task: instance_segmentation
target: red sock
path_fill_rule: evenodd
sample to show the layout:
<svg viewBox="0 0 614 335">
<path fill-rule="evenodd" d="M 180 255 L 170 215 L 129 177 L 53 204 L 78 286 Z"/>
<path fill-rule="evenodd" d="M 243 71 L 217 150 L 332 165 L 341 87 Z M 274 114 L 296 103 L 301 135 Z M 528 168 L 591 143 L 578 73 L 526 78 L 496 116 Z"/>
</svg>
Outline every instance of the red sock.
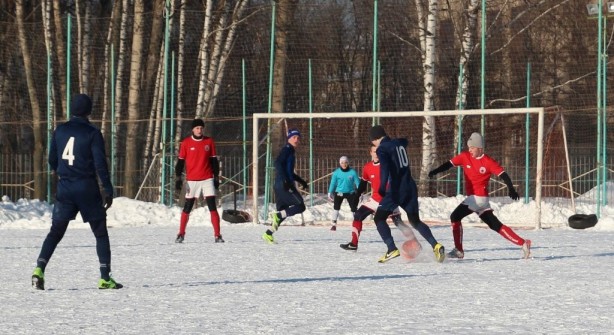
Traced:
<svg viewBox="0 0 614 335">
<path fill-rule="evenodd" d="M 179 235 L 184 236 L 185 234 L 186 227 L 189 219 L 189 213 L 186 213 L 182 211 L 180 221 Z"/>
<path fill-rule="evenodd" d="M 462 223 L 460 222 L 452 222 L 451 224 L 453 236 L 454 240 L 455 248 L 460 251 L 463 252 L 463 247 L 462 243 L 463 237 L 463 230 Z"/>
<path fill-rule="evenodd" d="M 352 232 L 352 239 L 351 243 L 355 245 L 357 245 L 362 228 L 362 222 L 360 221 L 354 220 L 352 224 L 353 227 Z"/>
<path fill-rule="evenodd" d="M 498 233 L 508 240 L 517 245 L 521 246 L 524 244 L 525 240 L 518 236 L 512 229 L 505 225 L 502 225 Z"/>
<path fill-rule="evenodd" d="M 210 214 L 212 224 L 214 232 L 214 237 L 220 236 L 220 219 L 219 214 L 216 209 L 215 211 L 211 211 Z"/>
</svg>

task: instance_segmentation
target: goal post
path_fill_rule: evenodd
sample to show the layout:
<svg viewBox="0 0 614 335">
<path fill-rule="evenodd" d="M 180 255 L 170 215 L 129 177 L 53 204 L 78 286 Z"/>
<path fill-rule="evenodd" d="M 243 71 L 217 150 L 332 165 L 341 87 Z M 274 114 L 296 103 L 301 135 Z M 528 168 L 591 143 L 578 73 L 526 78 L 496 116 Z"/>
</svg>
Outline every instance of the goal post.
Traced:
<svg viewBox="0 0 614 335">
<path fill-rule="evenodd" d="M 302 170 L 296 174 L 305 177 L 309 176 L 309 169 L 314 166 L 319 171 L 314 179 L 318 179 L 318 185 L 311 185 L 312 192 L 326 194 L 329 178 L 322 177 L 337 167 L 334 163 L 325 164 L 320 162 L 326 160 L 334 162 L 342 155 L 349 156 L 354 159 L 352 165 L 360 175 L 363 165 L 368 159 L 368 133 L 371 126 L 375 123 L 383 124 L 389 136 L 395 138 L 404 137 L 409 139 L 410 167 L 414 178 L 418 184 L 422 164 L 423 121 L 428 119 L 434 128 L 435 152 L 437 159 L 432 169 L 454 155 L 459 141 L 465 147 L 466 140 L 472 132 L 481 132 L 479 125 L 485 117 L 487 125 L 484 134 L 486 153 L 496 159 L 509 172 L 512 165 L 516 176 L 525 176 L 524 169 L 529 169 L 532 175 L 530 188 L 536 207 L 535 228 L 541 228 L 541 202 L 543 147 L 544 108 L 508 108 L 506 109 L 378 112 L 344 113 L 254 113 L 252 127 L 252 215 L 254 223 L 266 223 L 267 219 L 264 213 L 274 201 L 265 204 L 261 197 L 264 193 L 264 171 L 271 168 L 264 158 L 268 143 L 274 151 L 280 149 L 284 143 L 270 143 L 269 139 L 274 128 L 282 119 L 287 124 L 287 128 L 298 128 L 302 134 L 302 142 L 297 151 L 297 168 Z M 446 187 L 444 192 L 436 191 L 435 195 L 453 192 L 450 196 L 456 195 L 455 191 L 451 191 L 452 187 Z M 537 115 L 537 122 L 529 120 L 528 115 Z M 300 159 L 309 160 L 311 164 L 301 163 Z M 326 218 L 315 218 L 314 221 L 326 220 Z M 309 211 L 310 201 L 305 201 Z M 420 197 L 429 196 L 420 193 Z M 270 162 L 274 161 L 275 157 L 271 157 Z M 524 144 L 528 138 L 529 145 Z M 524 185 L 520 181 L 516 185 Z M 523 178 L 511 178 L 517 180 Z"/>
</svg>

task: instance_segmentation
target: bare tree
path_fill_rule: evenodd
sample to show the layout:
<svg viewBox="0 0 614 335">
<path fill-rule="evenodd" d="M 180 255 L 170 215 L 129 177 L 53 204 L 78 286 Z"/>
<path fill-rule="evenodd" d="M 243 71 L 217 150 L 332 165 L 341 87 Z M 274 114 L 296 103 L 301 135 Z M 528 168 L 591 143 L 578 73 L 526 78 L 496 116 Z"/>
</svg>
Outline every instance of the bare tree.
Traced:
<svg viewBox="0 0 614 335">
<path fill-rule="evenodd" d="M 43 199 L 45 194 L 45 177 L 44 173 L 46 165 L 43 163 L 45 154 L 45 150 L 42 123 L 44 122 L 42 118 L 40 105 L 38 99 L 38 93 L 35 84 L 30 50 L 28 42 L 28 35 L 24 24 L 25 10 L 25 0 L 16 0 L 16 18 L 18 29 L 19 42 L 23 60 L 30 103 L 32 114 L 32 123 L 34 140 L 33 157 L 34 191 L 34 198 L 39 199 Z"/>
<path fill-rule="evenodd" d="M 139 157 L 138 151 L 139 143 L 139 118 L 140 114 L 139 109 L 141 76 L 143 69 L 142 55 L 143 51 L 144 19 L 143 15 L 144 9 L 144 0 L 134 0 L 134 14 L 132 44 L 130 67 L 130 76 L 128 98 L 128 115 L 126 129 L 126 151 L 124 177 L 124 185 L 125 195 L 132 198 L 136 195 L 139 178 L 139 174 L 137 170 Z"/>
<path fill-rule="evenodd" d="M 66 80 L 61 80 L 61 76 L 66 73 L 66 45 L 63 32 L 64 27 L 61 8 L 61 0 L 53 0 L 53 13 L 55 37 L 55 42 L 57 57 L 55 57 L 57 64 L 57 69 L 56 73 L 58 73 L 57 81 L 61 90 L 58 94 L 59 96 L 58 104 L 61 106 L 62 114 L 66 119 L 67 115 L 67 109 L 68 103 L 66 100 L 66 95 L 67 85 Z"/>
</svg>

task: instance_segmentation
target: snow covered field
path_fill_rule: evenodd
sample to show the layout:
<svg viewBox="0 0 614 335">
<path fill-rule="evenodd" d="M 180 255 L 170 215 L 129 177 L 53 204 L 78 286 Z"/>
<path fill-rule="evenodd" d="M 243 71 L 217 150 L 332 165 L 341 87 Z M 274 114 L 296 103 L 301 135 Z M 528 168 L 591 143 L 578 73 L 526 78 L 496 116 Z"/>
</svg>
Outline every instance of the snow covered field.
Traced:
<svg viewBox="0 0 614 335">
<path fill-rule="evenodd" d="M 532 258 L 522 261 L 520 248 L 480 224 L 465 226 L 466 259 L 436 263 L 427 243 L 421 239 L 424 250 L 417 260 L 410 262 L 400 257 L 384 264 L 376 262 L 386 250 L 371 222 L 365 226 L 358 252 L 344 251 L 338 245 L 350 239 L 349 221 L 331 233 L 325 225 L 282 226 L 276 236 L 278 244 L 270 246 L 260 239 L 265 227 L 261 225 L 222 223 L 222 232 L 227 243 L 215 245 L 206 209 L 194 210 L 184 244 L 174 244 L 180 210 L 118 197 L 108 214 L 113 258 L 113 276 L 126 287 L 115 291 L 95 289 L 99 274 L 93 237 L 86 224 L 76 220 L 70 227 L 46 270 L 46 292 L 30 288 L 30 278 L 40 247 L 49 227 L 51 207 L 45 203 L 24 201 L 12 202 L 5 198 L 0 205 L 0 300 L 3 307 L 0 325 L 3 334 L 145 334 L 474 334 L 611 334 L 614 328 L 614 210 L 611 205 L 604 208 L 605 214 L 595 228 L 580 231 L 562 227 L 541 230 L 516 229 L 521 236 L 533 240 Z M 459 199 L 421 199 L 421 211 L 425 220 L 444 222 Z M 496 213 L 505 224 L 530 213 L 525 209 L 508 210 L 506 206 L 519 206 L 515 203 L 498 206 Z M 435 225 L 432 232 L 448 250 L 454 246 L 448 225 Z M 328 215 L 325 204 L 304 215 Z M 562 215 L 545 205 L 544 217 Z M 398 242 L 402 241 L 400 232 L 393 227 L 393 234 Z"/>
</svg>

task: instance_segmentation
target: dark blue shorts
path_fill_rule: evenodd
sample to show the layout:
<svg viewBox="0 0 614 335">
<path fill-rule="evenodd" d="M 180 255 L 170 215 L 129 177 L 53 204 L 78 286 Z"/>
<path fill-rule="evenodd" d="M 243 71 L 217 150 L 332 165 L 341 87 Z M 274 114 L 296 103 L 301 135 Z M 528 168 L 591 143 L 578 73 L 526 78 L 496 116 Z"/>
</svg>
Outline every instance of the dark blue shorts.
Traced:
<svg viewBox="0 0 614 335">
<path fill-rule="evenodd" d="M 401 188 L 399 192 L 394 194 L 388 191 L 380 203 L 378 209 L 381 208 L 392 213 L 397 206 L 403 209 L 407 213 L 418 213 L 419 209 L 417 188 L 415 183 L 411 183 L 405 187 Z"/>
<path fill-rule="evenodd" d="M 303 199 L 299 192 L 295 190 L 287 190 L 283 187 L 283 183 L 275 183 L 274 188 L 275 194 L 276 210 L 279 211 L 295 205 L 299 205 L 304 203 Z"/>
<path fill-rule="evenodd" d="M 86 179 L 72 180 L 60 179 L 57 186 L 56 199 L 53 210 L 52 219 L 60 221 L 69 221 L 75 219 L 77 212 L 80 212 L 84 222 L 100 221 L 106 218 L 106 212 L 103 206 L 102 198 L 97 180 L 95 179 Z"/>
</svg>

